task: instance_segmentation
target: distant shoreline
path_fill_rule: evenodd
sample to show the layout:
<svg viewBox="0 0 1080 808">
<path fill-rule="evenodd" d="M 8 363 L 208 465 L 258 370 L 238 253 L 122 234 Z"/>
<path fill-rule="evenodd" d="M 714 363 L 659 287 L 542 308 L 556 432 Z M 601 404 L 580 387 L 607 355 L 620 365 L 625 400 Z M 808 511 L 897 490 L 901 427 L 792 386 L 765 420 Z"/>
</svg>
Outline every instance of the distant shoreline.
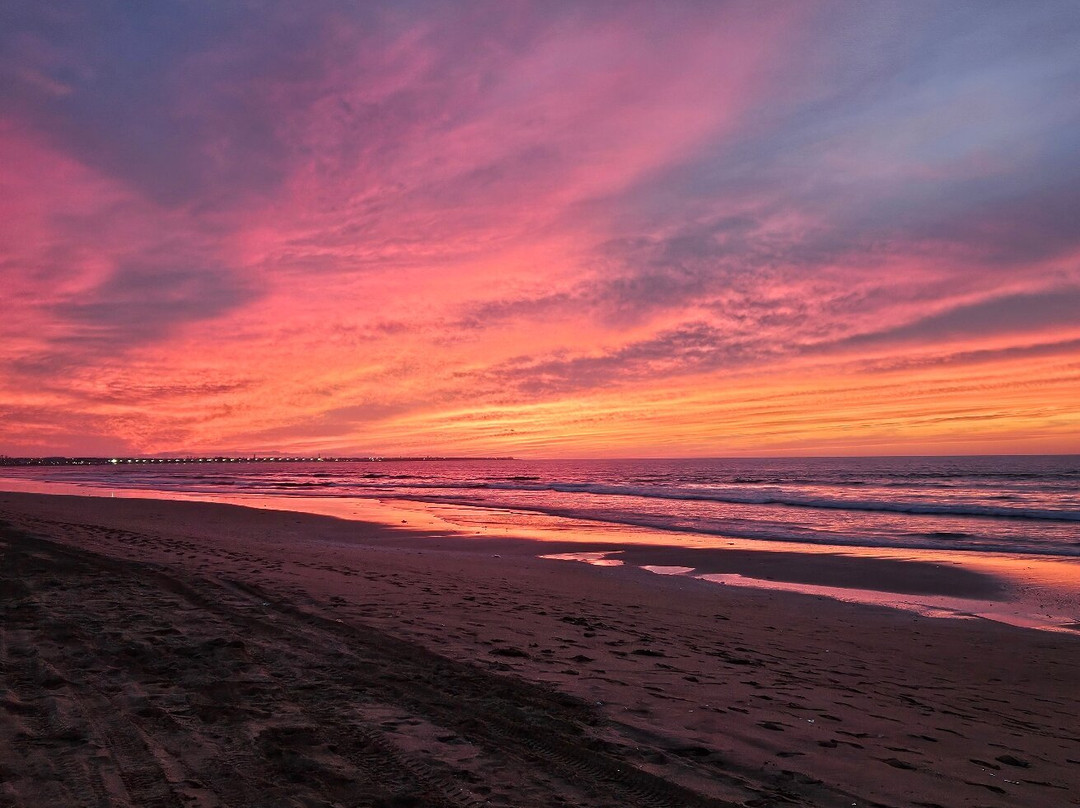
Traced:
<svg viewBox="0 0 1080 808">
<path fill-rule="evenodd" d="M 194 456 L 172 457 L 0 457 L 0 467 L 81 466 L 91 465 L 156 464 L 222 463 L 260 463 L 337 462 L 341 463 L 356 462 L 448 462 L 475 461 L 510 461 L 516 458 L 505 456 L 501 457 L 433 456 L 351 456 L 347 457 L 295 456 Z"/>
</svg>

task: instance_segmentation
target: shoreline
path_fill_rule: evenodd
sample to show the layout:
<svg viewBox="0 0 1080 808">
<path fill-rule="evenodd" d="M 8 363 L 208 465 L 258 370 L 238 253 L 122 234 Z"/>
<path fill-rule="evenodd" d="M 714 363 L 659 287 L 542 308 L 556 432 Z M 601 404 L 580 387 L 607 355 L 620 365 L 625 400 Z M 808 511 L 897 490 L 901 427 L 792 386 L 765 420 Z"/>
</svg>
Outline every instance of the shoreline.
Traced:
<svg viewBox="0 0 1080 808">
<path fill-rule="evenodd" d="M 4 748 L 0 803 L 74 805 L 79 801 L 46 790 L 86 779 L 117 805 L 138 805 L 134 761 L 157 772 L 154 788 L 209 808 L 224 799 L 231 778 L 255 790 L 256 777 L 269 778 L 282 804 L 303 798 L 331 803 L 385 769 L 399 799 L 415 792 L 434 805 L 579 806 L 802 804 L 1073 805 L 1080 774 L 1073 706 L 1080 669 L 1080 638 L 977 620 L 938 620 L 809 595 L 727 586 L 639 569 L 541 560 L 519 540 L 456 536 L 305 514 L 171 500 L 0 494 L 3 540 L 4 665 L 13 672 L 0 713 L 0 748 Z M 227 777 L 210 761 L 246 760 Z M 124 747 L 124 732 L 135 732 L 146 750 Z M 59 786 L 44 785 L 39 773 L 51 769 Z M 365 750 L 378 749 L 382 768 L 372 766 Z"/>
<path fill-rule="evenodd" d="M 846 603 L 890 608 L 935 618 L 982 619 L 1048 632 L 1080 634 L 1080 557 L 819 544 L 743 539 L 569 519 L 531 514 L 528 525 L 514 525 L 510 513 L 410 501 L 343 497 L 272 496 L 259 494 L 227 495 L 146 489 L 105 489 L 86 485 L 0 479 L 0 496 L 13 495 L 198 502 L 288 513 L 313 514 L 392 530 L 407 543 L 410 537 L 438 538 L 440 547 L 474 551 L 478 542 L 489 542 L 496 552 L 604 566 L 624 566 L 723 585 L 825 597 Z"/>
</svg>

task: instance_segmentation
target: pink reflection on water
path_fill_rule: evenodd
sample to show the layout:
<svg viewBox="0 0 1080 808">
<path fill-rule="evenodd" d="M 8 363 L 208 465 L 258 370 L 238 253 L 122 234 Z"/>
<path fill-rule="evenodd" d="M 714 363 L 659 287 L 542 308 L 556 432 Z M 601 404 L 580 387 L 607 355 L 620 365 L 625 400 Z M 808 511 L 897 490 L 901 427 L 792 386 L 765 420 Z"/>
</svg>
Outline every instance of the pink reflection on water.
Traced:
<svg viewBox="0 0 1080 808">
<path fill-rule="evenodd" d="M 607 556 L 617 554 L 609 552 L 585 552 L 575 553 L 574 552 L 557 554 L 543 555 L 539 557 L 543 559 L 566 561 L 574 561 L 583 562 L 595 566 L 606 566 L 611 567 L 624 565 L 623 560 L 608 558 Z"/>
<path fill-rule="evenodd" d="M 1051 631 L 1077 633 L 1076 617 L 1068 614 L 1033 614 L 1029 604 L 1022 601 L 997 601 L 929 595 L 907 595 L 869 590 L 835 587 L 757 579 L 735 574 L 703 574 L 694 577 L 715 583 L 733 586 L 791 592 L 828 598 L 845 602 L 886 607 L 915 613 L 929 618 L 984 619 L 1020 627 Z"/>
<path fill-rule="evenodd" d="M 693 567 L 670 565 L 644 565 L 640 568 L 656 574 L 665 575 L 679 575 L 693 572 Z"/>
</svg>

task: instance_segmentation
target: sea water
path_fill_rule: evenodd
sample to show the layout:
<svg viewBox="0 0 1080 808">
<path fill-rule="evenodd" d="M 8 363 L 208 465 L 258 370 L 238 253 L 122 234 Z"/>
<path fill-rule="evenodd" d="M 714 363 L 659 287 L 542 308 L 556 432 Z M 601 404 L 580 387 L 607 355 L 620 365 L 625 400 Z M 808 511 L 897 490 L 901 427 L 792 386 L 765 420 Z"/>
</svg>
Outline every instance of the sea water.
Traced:
<svg viewBox="0 0 1080 808">
<path fill-rule="evenodd" d="M 529 460 L 308 462 L 138 463 L 96 466 L 2 468 L 0 476 L 10 480 L 215 497 L 394 500 L 440 506 L 468 528 L 503 516 L 505 524 L 519 524 L 536 514 L 600 526 L 636 526 L 674 539 L 681 534 L 833 546 L 892 548 L 1080 557 L 1080 455 L 1030 456 L 616 460 Z"/>
</svg>

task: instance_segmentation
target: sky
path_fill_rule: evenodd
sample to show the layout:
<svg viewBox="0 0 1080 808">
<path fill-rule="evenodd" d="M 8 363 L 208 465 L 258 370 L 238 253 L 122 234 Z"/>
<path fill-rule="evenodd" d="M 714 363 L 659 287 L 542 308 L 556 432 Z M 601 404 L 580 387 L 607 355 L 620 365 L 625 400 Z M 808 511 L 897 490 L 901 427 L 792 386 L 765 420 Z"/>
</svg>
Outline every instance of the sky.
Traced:
<svg viewBox="0 0 1080 808">
<path fill-rule="evenodd" d="M 932 454 L 1080 452 L 1080 5 L 1074 1 L 608 2 L 433 2 L 8 0 L 0 13 L 0 452 L 11 455 L 237 453 L 510 455 L 526 457 Z"/>
</svg>

